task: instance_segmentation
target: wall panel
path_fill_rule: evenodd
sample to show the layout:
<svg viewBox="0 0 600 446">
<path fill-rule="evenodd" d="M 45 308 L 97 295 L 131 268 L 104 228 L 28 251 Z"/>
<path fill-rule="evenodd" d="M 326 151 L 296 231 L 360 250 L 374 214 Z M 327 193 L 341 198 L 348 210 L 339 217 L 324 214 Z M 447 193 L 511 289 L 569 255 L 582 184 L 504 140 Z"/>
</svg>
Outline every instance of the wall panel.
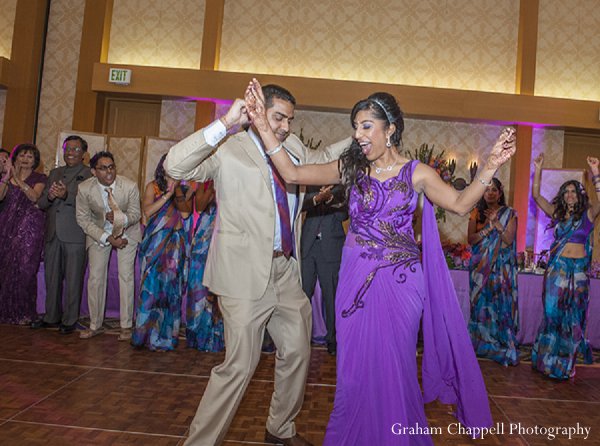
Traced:
<svg viewBox="0 0 600 446">
<path fill-rule="evenodd" d="M 321 78 L 340 79 L 513 93 L 515 89 L 515 76 L 519 5 L 518 0 L 457 0 L 442 2 L 438 0 L 374 0 L 367 2 L 360 0 L 306 0 L 299 2 L 288 0 L 238 0 L 226 2 L 219 70 L 229 71 L 267 73 Z"/>
</svg>

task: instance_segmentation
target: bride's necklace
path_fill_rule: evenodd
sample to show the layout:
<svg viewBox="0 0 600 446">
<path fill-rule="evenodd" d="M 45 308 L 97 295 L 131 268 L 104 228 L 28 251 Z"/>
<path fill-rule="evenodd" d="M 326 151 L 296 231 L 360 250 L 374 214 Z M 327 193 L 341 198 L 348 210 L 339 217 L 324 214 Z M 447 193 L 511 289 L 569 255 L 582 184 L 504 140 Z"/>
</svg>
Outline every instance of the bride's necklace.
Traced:
<svg viewBox="0 0 600 446">
<path fill-rule="evenodd" d="M 392 164 L 386 167 L 378 167 L 375 162 L 376 161 L 371 162 L 371 164 L 375 169 L 376 174 L 380 174 L 385 171 L 390 171 L 397 165 L 398 161 L 396 159 Z"/>
</svg>

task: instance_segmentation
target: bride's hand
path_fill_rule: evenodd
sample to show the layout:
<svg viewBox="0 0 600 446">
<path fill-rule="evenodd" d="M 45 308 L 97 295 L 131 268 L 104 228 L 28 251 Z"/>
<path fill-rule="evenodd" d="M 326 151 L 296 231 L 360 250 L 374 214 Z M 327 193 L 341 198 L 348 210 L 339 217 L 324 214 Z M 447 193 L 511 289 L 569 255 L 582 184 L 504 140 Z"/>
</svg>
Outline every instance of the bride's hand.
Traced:
<svg viewBox="0 0 600 446">
<path fill-rule="evenodd" d="M 255 79 L 251 80 L 245 92 L 245 100 L 248 114 L 254 125 L 259 131 L 268 131 L 269 127 L 266 115 L 266 110 L 264 101 L 264 97 L 260 83 Z"/>
<path fill-rule="evenodd" d="M 509 160 L 513 156 L 516 151 L 516 133 L 514 128 L 509 127 L 504 129 L 498 138 L 489 156 L 486 164 L 486 168 L 493 170 L 497 169 Z"/>
</svg>

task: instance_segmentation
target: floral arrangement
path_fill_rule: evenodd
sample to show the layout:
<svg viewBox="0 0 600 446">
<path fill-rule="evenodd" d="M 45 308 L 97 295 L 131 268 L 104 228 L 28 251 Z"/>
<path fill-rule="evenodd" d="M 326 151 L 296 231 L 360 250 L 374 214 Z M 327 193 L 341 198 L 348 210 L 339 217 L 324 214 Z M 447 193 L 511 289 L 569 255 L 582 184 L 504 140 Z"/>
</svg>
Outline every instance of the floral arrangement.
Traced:
<svg viewBox="0 0 600 446">
<path fill-rule="evenodd" d="M 435 147 L 433 144 L 430 148 L 425 142 L 417 149 L 412 152 L 408 150 L 405 151 L 406 156 L 412 159 L 418 160 L 423 163 L 428 165 L 434 169 L 440 176 L 444 182 L 451 184 L 454 180 L 454 171 L 456 166 L 454 162 L 449 162 L 444 157 L 444 151 L 438 152 L 435 151 Z M 446 214 L 445 209 L 436 206 L 435 209 L 436 221 L 446 221 Z"/>
<path fill-rule="evenodd" d="M 470 260 L 472 255 L 470 245 L 456 242 L 456 243 L 445 241 L 442 244 L 442 248 L 445 255 L 447 265 L 451 269 L 468 269 Z"/>
<path fill-rule="evenodd" d="M 433 168 L 445 182 L 450 183 L 454 180 L 454 173 L 455 165 L 444 158 L 444 151 L 436 153 L 434 144 L 430 147 L 425 143 L 413 152 L 409 150 L 404 151 L 410 159 L 415 159 Z"/>
</svg>

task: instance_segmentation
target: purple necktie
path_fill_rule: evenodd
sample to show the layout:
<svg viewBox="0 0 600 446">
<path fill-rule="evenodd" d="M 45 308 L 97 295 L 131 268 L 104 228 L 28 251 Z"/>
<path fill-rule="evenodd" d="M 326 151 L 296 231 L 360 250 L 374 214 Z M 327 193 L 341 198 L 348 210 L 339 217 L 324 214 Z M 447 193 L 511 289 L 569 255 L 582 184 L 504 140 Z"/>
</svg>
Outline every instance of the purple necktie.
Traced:
<svg viewBox="0 0 600 446">
<path fill-rule="evenodd" d="M 290 215 L 287 195 L 285 183 L 274 166 L 270 159 L 267 159 L 272 172 L 275 188 L 275 198 L 280 218 L 281 238 L 282 250 L 285 256 L 289 258 L 293 250 L 293 245 L 291 225 Z"/>
</svg>

